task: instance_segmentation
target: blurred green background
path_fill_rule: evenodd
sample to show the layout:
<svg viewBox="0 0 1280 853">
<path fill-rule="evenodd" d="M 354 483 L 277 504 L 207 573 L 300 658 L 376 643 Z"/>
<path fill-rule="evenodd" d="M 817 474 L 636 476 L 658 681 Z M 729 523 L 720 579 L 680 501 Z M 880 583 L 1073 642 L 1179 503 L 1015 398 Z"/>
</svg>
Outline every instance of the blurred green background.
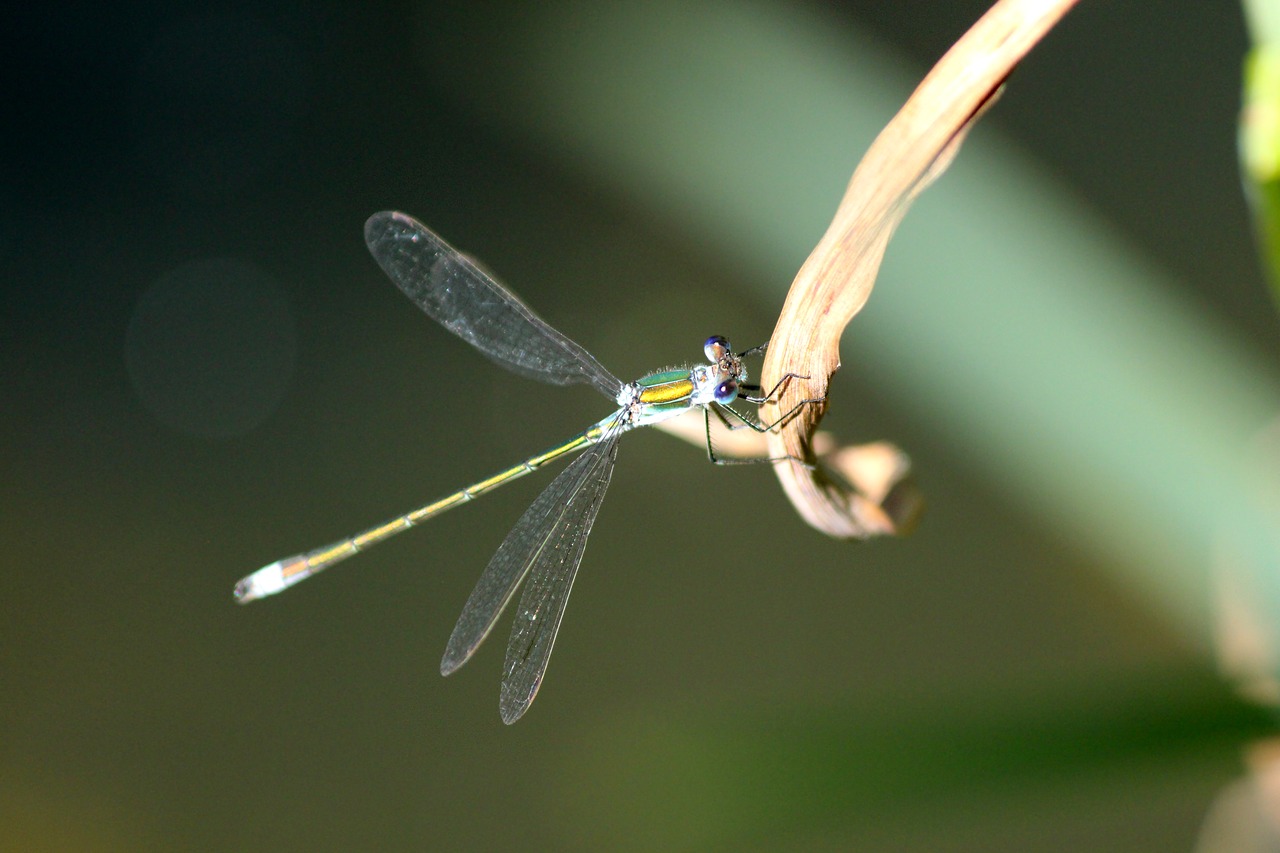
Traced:
<svg viewBox="0 0 1280 853">
<path fill-rule="evenodd" d="M 821 234 L 861 153 L 935 59 L 986 9 L 986 2 L 527 4 L 332 3 L 159 4 L 12 15 L 2 37 L 11 64 L 0 144 L 1 469 L 0 850 L 794 849 L 963 851 L 1192 850 L 1213 800 L 1242 773 L 1241 747 L 1270 730 L 1271 717 L 1236 697 L 1215 666 L 1210 570 L 1222 541 L 1269 579 L 1276 564 L 1274 503 L 1254 490 L 1247 450 L 1278 409 L 1276 317 L 1259 270 L 1234 157 L 1245 27 L 1232 4 L 1083 2 L 1024 63 L 947 174 L 908 214 L 869 305 L 848 330 L 827 425 L 847 441 L 893 440 L 909 452 L 930 508 L 913 538 L 855 544 L 827 540 L 798 521 L 766 468 L 713 469 L 701 451 L 649 430 L 626 439 L 540 698 L 522 722 L 503 727 L 496 708 L 506 621 L 473 663 L 445 682 L 437 664 L 458 611 L 494 549 L 548 477 L 516 483 L 274 600 L 238 609 L 231 584 L 259 565 L 356 531 L 541 450 L 599 418 L 608 406 L 588 389 L 551 389 L 505 374 L 424 317 L 383 277 L 361 244 L 362 222 L 377 209 L 405 209 L 485 264 L 622 378 L 696 358 L 709 333 L 748 346 L 767 339 L 791 277 Z M 1273 616 L 1280 593 L 1264 584 L 1252 601 Z"/>
</svg>

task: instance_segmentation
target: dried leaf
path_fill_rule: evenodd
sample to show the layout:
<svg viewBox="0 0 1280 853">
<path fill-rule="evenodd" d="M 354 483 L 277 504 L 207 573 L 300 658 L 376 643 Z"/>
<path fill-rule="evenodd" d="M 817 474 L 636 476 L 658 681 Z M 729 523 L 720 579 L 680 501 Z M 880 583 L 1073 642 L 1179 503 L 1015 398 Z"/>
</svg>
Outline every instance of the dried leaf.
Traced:
<svg viewBox="0 0 1280 853">
<path fill-rule="evenodd" d="M 859 164 L 829 228 L 795 278 L 772 336 L 764 365 L 762 383 L 768 389 L 789 373 L 800 377 L 789 382 L 770 409 L 784 413 L 806 398 L 823 401 L 801 407 L 790 421 L 769 436 L 767 455 L 820 462 L 815 431 L 831 401 L 828 395 L 830 378 L 839 367 L 839 341 L 844 328 L 869 298 L 888 241 L 914 197 L 946 168 L 969 128 L 991 102 L 1016 64 L 1074 4 L 1076 0 L 1000 0 L 947 52 L 878 137 Z M 860 476 L 822 464 L 779 463 L 775 467 L 784 489 L 800 514 L 809 524 L 837 538 L 857 538 L 900 532 L 912 522 L 920 502 L 903 488 L 907 458 L 896 450 L 896 464 L 880 465 L 879 472 Z M 843 469 L 860 455 L 844 456 Z"/>
</svg>

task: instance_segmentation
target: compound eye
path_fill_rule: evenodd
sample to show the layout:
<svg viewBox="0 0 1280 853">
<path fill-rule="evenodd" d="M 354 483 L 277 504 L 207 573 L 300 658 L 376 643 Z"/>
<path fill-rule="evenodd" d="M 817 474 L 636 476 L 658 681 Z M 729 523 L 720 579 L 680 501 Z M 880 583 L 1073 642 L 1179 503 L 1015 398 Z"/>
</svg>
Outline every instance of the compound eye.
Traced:
<svg viewBox="0 0 1280 853">
<path fill-rule="evenodd" d="M 715 402 L 725 405 L 735 400 L 739 391 L 738 383 L 732 379 L 727 379 L 720 383 L 716 388 L 714 394 Z"/>
<path fill-rule="evenodd" d="M 732 351 L 727 339 L 722 336 L 715 335 L 708 338 L 704 345 L 704 351 L 708 360 L 713 363 L 717 362 L 725 355 Z"/>
</svg>

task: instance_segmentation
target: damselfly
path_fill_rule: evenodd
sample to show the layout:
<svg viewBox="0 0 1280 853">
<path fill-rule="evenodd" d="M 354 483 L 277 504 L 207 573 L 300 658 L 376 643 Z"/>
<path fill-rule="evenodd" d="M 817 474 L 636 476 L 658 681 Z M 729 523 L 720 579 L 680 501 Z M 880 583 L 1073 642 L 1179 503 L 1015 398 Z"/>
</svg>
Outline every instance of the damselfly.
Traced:
<svg viewBox="0 0 1280 853">
<path fill-rule="evenodd" d="M 441 662 L 441 673 L 447 676 L 468 661 L 492 629 L 522 581 L 527 578 L 507 649 L 500 701 L 502 720 L 511 724 L 528 709 L 541 684 L 576 573 L 615 464 L 619 436 L 634 428 L 663 421 L 695 408 L 703 408 L 710 457 L 717 462 L 710 440 L 710 413 L 731 428 L 744 425 L 761 432 L 773 428 L 729 406 L 738 398 L 757 405 L 768 401 L 783 383 L 764 396 L 751 396 L 761 388 L 748 383 L 741 357 L 763 353 L 764 345 L 736 354 L 725 337 L 713 336 L 703 346 L 708 363 L 658 372 L 624 385 L 582 347 L 548 325 L 506 288 L 420 223 L 403 213 L 383 212 L 370 217 L 364 231 L 369 250 L 394 283 L 428 315 L 499 364 L 517 374 L 559 385 L 587 382 L 616 403 L 618 409 L 574 437 L 516 465 L 415 510 L 333 544 L 276 561 L 242 579 L 235 587 L 235 598 L 243 604 L 279 592 L 387 538 L 575 451 L 583 451 L 528 508 L 494 555 L 463 608 Z"/>
</svg>

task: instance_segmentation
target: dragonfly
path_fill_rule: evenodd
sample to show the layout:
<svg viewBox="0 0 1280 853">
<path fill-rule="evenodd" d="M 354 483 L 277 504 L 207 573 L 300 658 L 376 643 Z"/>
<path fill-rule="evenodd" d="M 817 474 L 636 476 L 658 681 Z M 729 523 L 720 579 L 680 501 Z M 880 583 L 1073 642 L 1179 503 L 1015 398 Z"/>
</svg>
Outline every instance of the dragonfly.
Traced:
<svg viewBox="0 0 1280 853">
<path fill-rule="evenodd" d="M 730 429 L 746 426 L 761 432 L 773 429 L 813 399 L 803 401 L 770 425 L 729 405 L 739 399 L 759 406 L 770 400 L 796 374 L 787 374 L 769 394 L 760 396 L 761 387 L 750 383 L 742 358 L 763 353 L 767 344 L 737 353 L 721 335 L 706 339 L 703 350 L 708 363 L 655 372 L 628 383 L 621 382 L 581 346 L 548 324 L 483 269 L 415 219 L 403 213 L 387 211 L 374 214 L 364 226 L 369 251 L 388 276 L 423 312 L 498 364 L 519 375 L 557 385 L 587 383 L 613 401 L 617 409 L 572 438 L 458 491 L 337 542 L 275 561 L 238 581 L 233 594 L 242 604 L 276 594 L 388 538 L 573 453 L 580 453 L 529 506 L 495 553 L 466 602 L 446 646 L 440 670 L 447 677 L 474 656 L 524 581 L 507 649 L 500 695 L 502 721 L 511 725 L 527 711 L 541 686 L 579 564 L 614 469 L 620 436 L 634 428 L 658 423 L 701 407 L 704 413 L 709 458 L 716 463 L 777 460 L 732 460 L 716 458 L 711 442 L 711 413 Z"/>
</svg>

